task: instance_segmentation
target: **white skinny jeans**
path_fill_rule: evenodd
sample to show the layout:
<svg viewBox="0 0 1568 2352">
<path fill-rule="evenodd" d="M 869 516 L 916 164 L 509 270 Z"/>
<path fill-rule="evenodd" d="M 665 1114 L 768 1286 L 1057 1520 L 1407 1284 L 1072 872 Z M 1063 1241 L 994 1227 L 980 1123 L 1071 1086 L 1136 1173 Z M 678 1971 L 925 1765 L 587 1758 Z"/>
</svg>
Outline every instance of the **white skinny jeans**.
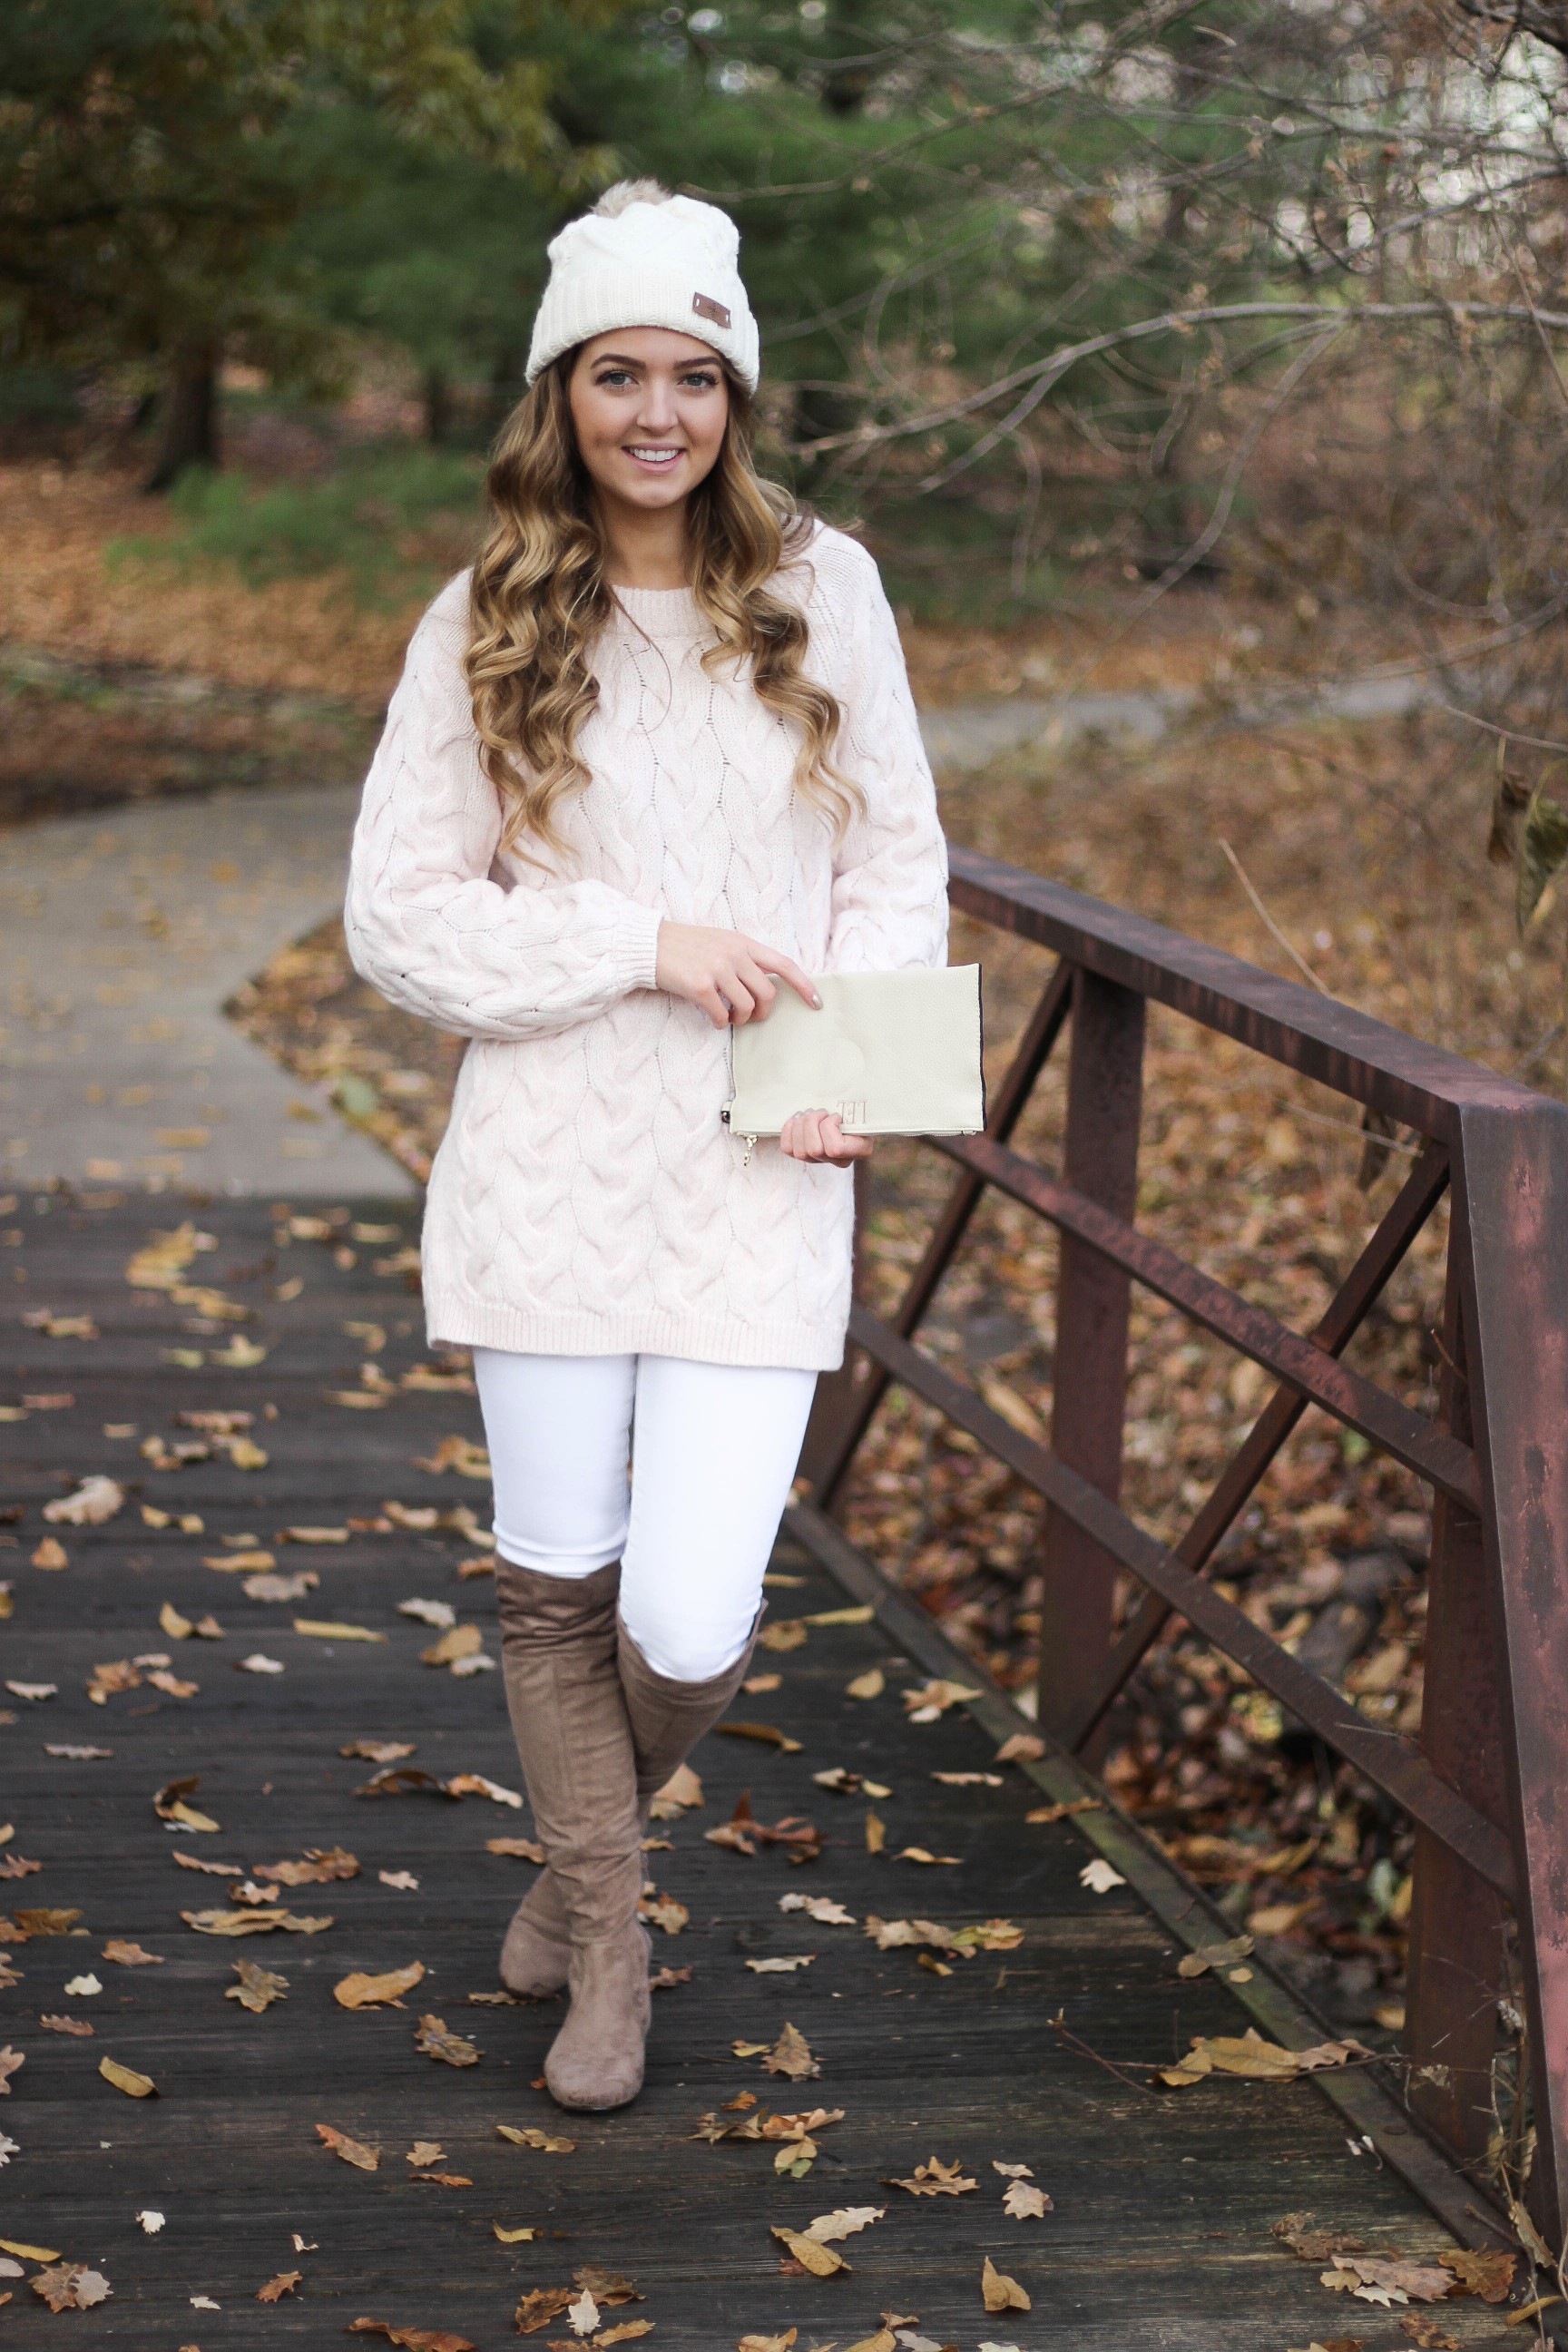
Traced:
<svg viewBox="0 0 1568 2352">
<path fill-rule="evenodd" d="M 761 1599 L 763 1579 L 795 1470 L 816 1381 L 816 1372 L 784 1368 L 734 1367 L 647 1354 L 585 1357 L 534 1355 L 475 1348 L 472 1358 L 492 1467 L 497 1548 L 500 1558 L 542 1574 L 584 1576 L 621 1559 L 620 1613 L 629 1633 L 657 1674 L 679 1681 L 705 1681 L 731 1664 L 743 1649 Z M 628 1487 L 634 1424 L 636 1459 Z"/>
</svg>

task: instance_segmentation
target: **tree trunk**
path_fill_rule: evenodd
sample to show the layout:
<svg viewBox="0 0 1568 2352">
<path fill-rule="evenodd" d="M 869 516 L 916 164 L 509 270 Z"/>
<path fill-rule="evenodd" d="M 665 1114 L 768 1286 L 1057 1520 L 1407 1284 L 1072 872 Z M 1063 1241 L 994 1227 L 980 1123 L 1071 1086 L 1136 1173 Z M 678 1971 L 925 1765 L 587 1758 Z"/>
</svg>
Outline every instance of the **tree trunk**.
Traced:
<svg viewBox="0 0 1568 2352">
<path fill-rule="evenodd" d="M 219 459 L 216 382 L 219 347 L 215 339 L 191 338 L 175 346 L 162 404 L 163 418 L 158 454 L 153 473 L 144 487 L 149 493 L 165 491 L 192 464 L 218 465 Z"/>
</svg>

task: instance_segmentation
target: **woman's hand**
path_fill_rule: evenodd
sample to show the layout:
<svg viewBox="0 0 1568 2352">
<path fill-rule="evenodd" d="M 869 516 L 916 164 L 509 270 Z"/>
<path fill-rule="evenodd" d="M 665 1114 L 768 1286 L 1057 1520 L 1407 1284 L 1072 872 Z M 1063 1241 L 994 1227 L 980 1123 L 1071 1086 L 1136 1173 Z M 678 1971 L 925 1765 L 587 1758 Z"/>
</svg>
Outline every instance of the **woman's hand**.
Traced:
<svg viewBox="0 0 1568 2352">
<path fill-rule="evenodd" d="M 776 995 L 774 978 L 785 981 L 812 1010 L 820 1010 L 820 1000 L 809 979 L 790 958 L 736 931 L 664 921 L 660 923 L 657 942 L 656 987 L 700 1008 L 717 1029 L 767 1018 Z"/>
<path fill-rule="evenodd" d="M 783 1152 L 804 1161 L 826 1162 L 837 1167 L 847 1167 L 856 1160 L 870 1157 L 873 1148 L 872 1138 L 843 1134 L 837 1115 L 816 1110 L 795 1113 L 786 1122 L 779 1138 Z"/>
</svg>

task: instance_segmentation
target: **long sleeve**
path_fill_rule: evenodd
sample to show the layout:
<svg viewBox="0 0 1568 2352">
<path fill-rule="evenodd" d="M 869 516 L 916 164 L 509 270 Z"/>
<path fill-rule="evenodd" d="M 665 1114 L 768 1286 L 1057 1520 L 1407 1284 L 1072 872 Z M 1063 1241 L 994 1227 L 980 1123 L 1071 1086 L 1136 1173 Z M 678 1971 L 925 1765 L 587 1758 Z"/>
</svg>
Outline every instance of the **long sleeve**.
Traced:
<svg viewBox="0 0 1568 2352">
<path fill-rule="evenodd" d="M 835 856 L 827 970 L 840 971 L 941 965 L 945 961 L 948 923 L 947 858 L 931 774 L 923 746 L 893 614 L 872 558 L 848 541 L 837 541 L 835 552 L 854 566 L 846 664 L 837 690 L 843 709 L 837 763 L 862 786 L 866 811 L 853 821 Z"/>
<path fill-rule="evenodd" d="M 490 878 L 502 825 L 498 795 L 481 766 L 462 663 L 466 634 L 466 584 L 460 575 L 427 611 L 415 633 L 368 776 L 353 846 L 344 924 L 350 953 L 358 971 L 393 1002 L 451 1032 L 477 1039 L 518 1040 L 553 1034 L 606 1010 L 632 991 L 654 988 L 659 912 L 598 879 L 528 881 L 510 887 Z"/>
</svg>

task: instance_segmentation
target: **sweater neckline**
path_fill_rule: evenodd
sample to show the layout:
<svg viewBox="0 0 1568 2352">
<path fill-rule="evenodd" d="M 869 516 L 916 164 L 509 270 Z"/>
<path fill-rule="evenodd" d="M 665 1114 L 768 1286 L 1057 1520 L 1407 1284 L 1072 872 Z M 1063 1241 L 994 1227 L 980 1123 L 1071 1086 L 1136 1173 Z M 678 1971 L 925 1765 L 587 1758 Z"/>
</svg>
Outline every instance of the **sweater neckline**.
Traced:
<svg viewBox="0 0 1568 2352">
<path fill-rule="evenodd" d="M 689 587 L 668 589 L 640 588 L 616 585 L 610 590 L 626 620 L 637 629 L 657 638 L 692 638 L 708 634 L 706 621 Z"/>
</svg>

